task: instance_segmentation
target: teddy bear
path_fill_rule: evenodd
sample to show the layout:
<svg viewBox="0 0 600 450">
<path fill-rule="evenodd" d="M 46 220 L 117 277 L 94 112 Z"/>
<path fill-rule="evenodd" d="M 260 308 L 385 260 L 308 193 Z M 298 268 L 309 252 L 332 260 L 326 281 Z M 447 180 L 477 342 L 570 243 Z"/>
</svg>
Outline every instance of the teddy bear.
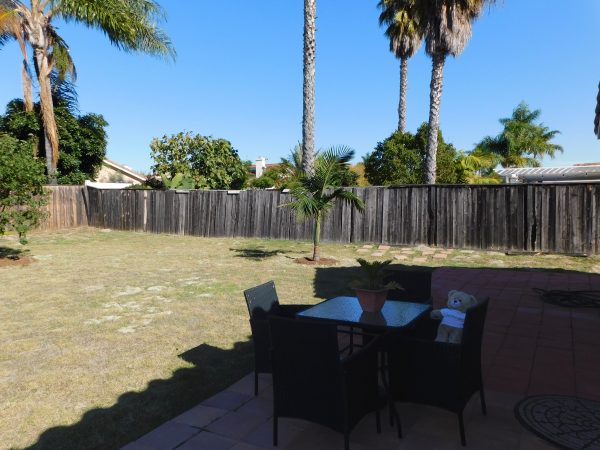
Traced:
<svg viewBox="0 0 600 450">
<path fill-rule="evenodd" d="M 455 290 L 451 290 L 448 294 L 447 308 L 433 310 L 431 313 L 431 319 L 441 320 L 435 341 L 440 342 L 461 343 L 466 310 L 474 305 L 478 302 L 474 296 L 467 293 Z"/>
</svg>

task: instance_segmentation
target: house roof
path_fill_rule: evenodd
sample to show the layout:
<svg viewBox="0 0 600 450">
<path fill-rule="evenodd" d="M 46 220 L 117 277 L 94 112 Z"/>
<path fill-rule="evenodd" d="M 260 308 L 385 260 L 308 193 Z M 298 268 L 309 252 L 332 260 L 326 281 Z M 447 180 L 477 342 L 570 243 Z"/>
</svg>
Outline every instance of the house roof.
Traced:
<svg viewBox="0 0 600 450">
<path fill-rule="evenodd" d="M 497 170 L 498 174 L 503 177 L 516 177 L 525 182 L 543 182 L 578 181 L 596 181 L 600 180 L 600 165 L 577 165 L 579 166 L 557 167 L 519 168 L 505 168 Z"/>
<path fill-rule="evenodd" d="M 140 174 L 135 172 L 130 168 L 105 158 L 103 161 L 103 165 L 109 168 L 119 172 L 136 181 L 142 183 L 146 181 L 146 176 Z"/>
</svg>

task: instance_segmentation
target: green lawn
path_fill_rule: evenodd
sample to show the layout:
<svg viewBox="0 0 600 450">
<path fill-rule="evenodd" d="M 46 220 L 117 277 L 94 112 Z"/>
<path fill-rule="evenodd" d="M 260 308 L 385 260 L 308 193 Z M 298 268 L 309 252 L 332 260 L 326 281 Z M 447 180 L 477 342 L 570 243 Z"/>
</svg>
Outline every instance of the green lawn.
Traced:
<svg viewBox="0 0 600 450">
<path fill-rule="evenodd" d="M 371 257 L 371 250 L 358 254 L 356 245 L 323 245 L 323 255 L 340 260 L 335 268 L 316 268 L 294 263 L 293 259 L 310 254 L 310 243 L 249 239 L 212 239 L 86 229 L 31 236 L 27 251 L 35 260 L 27 266 L 0 266 L 0 448 L 89 449 L 116 449 L 237 380 L 252 369 L 250 333 L 242 289 L 274 279 L 283 303 L 308 303 L 346 291 L 348 283 L 355 277 L 356 256 Z M 445 260 L 428 258 L 426 265 L 559 268 L 586 271 L 598 270 L 600 258 L 572 258 L 561 256 L 505 256 L 499 253 L 452 251 Z M 14 237 L 0 238 L 0 256 L 22 248 Z M 423 255 L 420 248 L 406 262 Z"/>
</svg>

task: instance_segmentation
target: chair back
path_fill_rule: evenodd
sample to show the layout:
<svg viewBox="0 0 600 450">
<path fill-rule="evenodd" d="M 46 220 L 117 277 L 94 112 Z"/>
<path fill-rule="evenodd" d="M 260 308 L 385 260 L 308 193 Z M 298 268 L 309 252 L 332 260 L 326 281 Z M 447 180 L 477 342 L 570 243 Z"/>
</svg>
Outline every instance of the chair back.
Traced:
<svg viewBox="0 0 600 450">
<path fill-rule="evenodd" d="M 408 266 L 390 266 L 386 271 L 384 279 L 384 283 L 394 281 L 401 285 L 403 289 L 393 289 L 388 292 L 387 299 L 392 300 L 408 301 L 418 303 L 432 303 L 431 290 L 431 281 L 433 269 L 429 268 L 425 268 Z"/>
<path fill-rule="evenodd" d="M 244 295 L 250 316 L 251 319 L 259 319 L 264 318 L 275 309 L 279 306 L 279 301 L 273 280 L 244 291 Z"/>
<path fill-rule="evenodd" d="M 481 363 L 481 353 L 483 332 L 490 298 L 486 297 L 470 308 L 466 311 L 461 346 L 461 358 L 463 367 L 467 372 L 480 373 Z"/>
<path fill-rule="evenodd" d="M 269 321 L 271 340 L 271 356 L 274 396 L 274 412 L 279 417 L 295 417 L 315 422 L 339 430 L 343 416 L 343 403 L 341 399 L 343 390 L 342 373 L 338 347 L 337 327 L 333 324 L 304 320 L 296 320 L 270 316 Z"/>
</svg>

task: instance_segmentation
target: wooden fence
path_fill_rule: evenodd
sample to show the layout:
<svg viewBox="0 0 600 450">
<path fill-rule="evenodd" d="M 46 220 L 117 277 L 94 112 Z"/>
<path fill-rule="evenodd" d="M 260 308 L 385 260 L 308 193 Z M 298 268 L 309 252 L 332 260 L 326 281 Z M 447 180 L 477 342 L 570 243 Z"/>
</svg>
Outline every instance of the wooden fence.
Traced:
<svg viewBox="0 0 600 450">
<path fill-rule="evenodd" d="M 88 226 L 88 220 L 86 202 L 86 188 L 82 186 L 50 186 L 45 188 L 51 191 L 48 200 L 48 204 L 45 208 L 48 214 L 47 218 L 41 223 L 38 229 L 43 230 L 54 230 L 84 226 Z"/>
<path fill-rule="evenodd" d="M 354 192 L 365 201 L 366 209 L 362 214 L 339 201 L 322 226 L 323 240 L 350 243 L 385 243 L 395 245 L 425 245 L 455 248 L 497 250 L 538 251 L 575 254 L 598 254 L 600 249 L 600 184 L 547 184 L 519 185 L 493 186 L 415 186 L 352 188 Z M 281 239 L 311 239 L 313 223 L 296 221 L 291 211 L 280 206 L 290 201 L 290 195 L 277 191 L 244 191 L 232 195 L 224 191 L 167 191 L 103 190 L 89 189 L 88 219 L 91 226 L 115 229 L 206 236 L 253 237 Z"/>
</svg>

